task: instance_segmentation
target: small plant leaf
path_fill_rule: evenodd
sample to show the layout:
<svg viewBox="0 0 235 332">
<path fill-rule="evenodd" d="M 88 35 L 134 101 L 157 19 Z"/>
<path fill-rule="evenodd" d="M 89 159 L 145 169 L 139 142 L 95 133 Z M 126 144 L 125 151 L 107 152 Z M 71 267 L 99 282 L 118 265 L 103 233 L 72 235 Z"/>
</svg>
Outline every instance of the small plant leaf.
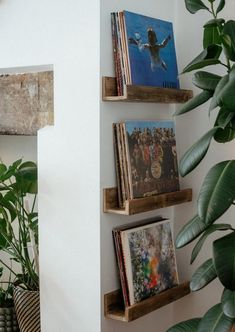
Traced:
<svg viewBox="0 0 235 332">
<path fill-rule="evenodd" d="M 197 332 L 231 332 L 231 331 L 233 324 L 233 319 L 232 319 L 228 317 L 223 313 L 221 304 L 219 303 L 208 310 L 208 311 L 201 320 Z"/>
<path fill-rule="evenodd" d="M 207 285 L 217 277 L 216 271 L 212 259 L 209 259 L 203 263 L 194 273 L 191 280 L 190 285 L 191 290 L 193 291 L 197 291 L 203 288 Z"/>
<path fill-rule="evenodd" d="M 221 11 L 222 11 L 225 5 L 225 0 L 220 0 L 220 2 L 216 11 L 216 15 L 217 14 Z"/>
<path fill-rule="evenodd" d="M 220 61 L 218 60 L 222 51 L 222 47 L 219 45 L 210 45 L 205 49 L 192 61 L 184 68 L 183 73 L 189 72 L 195 70 L 208 66 L 220 63 Z"/>
<path fill-rule="evenodd" d="M 235 259 L 235 234 L 234 232 L 230 234 L 229 234 L 218 239 L 213 242 L 213 252 L 215 269 L 219 279 L 225 288 L 230 290 L 235 291 L 235 263 L 234 265 Z"/>
<path fill-rule="evenodd" d="M 230 60 L 235 61 L 235 22 L 234 20 L 230 20 L 226 22 L 223 29 L 223 34 L 229 36 L 230 38 L 231 44 L 230 46 L 231 48 L 227 55 L 229 55 L 229 59 L 232 59 Z"/>
<path fill-rule="evenodd" d="M 185 4 L 187 9 L 190 13 L 194 14 L 199 10 L 209 10 L 207 6 L 200 0 L 185 0 Z"/>
<path fill-rule="evenodd" d="M 200 236 L 203 232 L 208 226 L 196 215 L 188 222 L 182 228 L 177 237 L 176 242 L 176 247 L 179 248 L 183 247 L 188 244 L 195 240 L 198 236 Z"/>
<path fill-rule="evenodd" d="M 203 71 L 199 71 L 195 73 L 192 80 L 194 85 L 200 88 L 201 89 L 210 91 L 214 92 L 218 84 L 221 79 L 221 76 L 207 72 Z"/>
<path fill-rule="evenodd" d="M 215 232 L 216 231 L 222 231 L 231 230 L 232 228 L 232 226 L 228 224 L 213 224 L 215 225 L 210 225 L 206 230 L 198 241 L 193 250 L 191 255 L 191 259 L 190 263 L 192 264 L 194 262 L 203 246 L 208 236 Z"/>
<path fill-rule="evenodd" d="M 204 27 L 203 43 L 203 47 L 206 48 L 211 45 L 217 44 L 221 44 L 220 31 L 219 27 L 215 24 L 216 25 L 212 25 Z"/>
<path fill-rule="evenodd" d="M 165 332 L 197 332 L 198 327 L 201 320 L 200 318 L 193 318 L 195 319 L 188 320 L 177 324 L 172 327 Z"/>
<path fill-rule="evenodd" d="M 209 109 L 209 113 L 218 106 L 219 106 L 218 97 L 220 94 L 222 90 L 228 82 L 229 80 L 229 75 L 224 75 L 226 76 L 222 77 L 218 84 L 216 88 L 213 96 L 211 102 Z"/>
<path fill-rule="evenodd" d="M 215 134 L 219 127 L 214 127 L 204 135 L 185 153 L 180 162 L 179 168 L 181 176 L 183 176 L 183 177 L 192 171 L 202 160 L 205 156 L 209 148 L 211 140 Z"/>
<path fill-rule="evenodd" d="M 228 289 L 224 289 L 224 290 L 221 301 L 222 305 L 222 308 L 225 315 L 231 318 L 235 318 L 235 291 L 232 291 Z"/>
<path fill-rule="evenodd" d="M 233 202 L 235 198 L 235 160 L 227 160 L 219 163 L 212 167 L 206 176 L 203 183 L 199 194 L 198 201 L 198 214 L 201 219 L 208 225 L 212 223 L 216 220 L 230 207 Z"/>
<path fill-rule="evenodd" d="M 176 111 L 174 115 L 180 115 L 188 112 L 194 109 L 208 101 L 213 95 L 214 94 L 210 91 L 203 91 L 192 99 L 191 99 L 183 105 L 180 109 Z"/>
</svg>

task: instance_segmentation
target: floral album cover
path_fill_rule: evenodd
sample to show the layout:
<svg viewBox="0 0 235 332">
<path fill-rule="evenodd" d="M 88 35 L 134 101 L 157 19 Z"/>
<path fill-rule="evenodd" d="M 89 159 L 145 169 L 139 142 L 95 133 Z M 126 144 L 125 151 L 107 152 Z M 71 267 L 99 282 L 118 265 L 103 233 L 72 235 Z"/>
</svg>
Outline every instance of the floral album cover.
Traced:
<svg viewBox="0 0 235 332">
<path fill-rule="evenodd" d="M 126 276 L 128 287 L 129 300 L 131 305 L 151 296 L 178 285 L 178 277 L 174 246 L 172 238 L 171 227 L 169 221 L 162 221 L 134 228 L 121 232 L 121 237 L 123 254 Z"/>
</svg>

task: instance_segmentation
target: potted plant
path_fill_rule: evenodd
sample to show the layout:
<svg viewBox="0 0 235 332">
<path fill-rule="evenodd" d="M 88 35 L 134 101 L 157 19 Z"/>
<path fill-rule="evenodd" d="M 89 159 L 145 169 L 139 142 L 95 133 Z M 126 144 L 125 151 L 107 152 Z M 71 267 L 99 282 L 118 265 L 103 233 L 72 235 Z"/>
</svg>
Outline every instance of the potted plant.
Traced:
<svg viewBox="0 0 235 332">
<path fill-rule="evenodd" d="M 1 260 L 1 263 L 11 272 L 14 289 L 14 294 L 13 294 L 16 312 L 21 332 L 36 332 L 40 331 L 40 312 L 39 289 L 38 243 L 38 215 L 35 211 L 37 195 L 37 168 L 36 164 L 30 161 L 24 162 L 20 159 L 8 167 L 2 163 L 0 165 L 0 250 L 8 253 L 12 261 L 14 261 L 14 267 Z"/>
<path fill-rule="evenodd" d="M 218 219 L 235 203 L 235 160 L 225 160 L 214 165 L 209 171 L 205 178 L 198 196 L 196 215 L 181 229 L 176 240 L 176 247 L 181 248 L 198 238 L 191 255 L 191 264 L 195 261 L 205 241 L 210 234 L 219 231 L 224 234 L 212 243 L 213 253 L 193 274 L 190 285 L 191 291 L 198 291 L 207 285 L 217 277 L 224 288 L 220 302 L 214 306 L 201 318 L 196 318 L 176 325 L 168 330 L 168 332 L 192 332 L 197 331 L 201 332 L 212 331 L 222 332 L 231 331 L 235 318 L 235 231 L 230 224 L 217 223 Z M 202 91 L 175 113 L 179 115 L 190 111 L 210 100 L 209 113 L 217 111 L 217 117 L 213 127 L 186 152 L 180 162 L 180 174 L 185 176 L 195 169 L 206 155 L 212 139 L 219 143 L 225 143 L 231 141 L 235 138 L 235 31 L 235 21 L 226 21 L 218 16 L 225 6 L 225 0 L 185 0 L 187 10 L 193 14 L 200 10 L 206 11 L 212 15 L 212 19 L 204 24 L 203 50 L 183 71 L 184 73 L 196 71 L 193 76 L 193 84 Z M 223 66 L 224 75 L 220 76 L 210 71 L 200 70 L 211 65 Z M 222 231 L 227 231 L 225 235 Z"/>
<path fill-rule="evenodd" d="M 13 286 L 11 282 L 11 274 L 10 272 L 9 280 L 6 282 L 2 281 L 0 284 L 0 331 L 3 332 L 18 332 L 19 330 L 18 324 L 15 311 L 13 300 Z M 0 277 L 2 277 L 3 273 L 3 267 L 1 267 L 0 270 Z"/>
</svg>

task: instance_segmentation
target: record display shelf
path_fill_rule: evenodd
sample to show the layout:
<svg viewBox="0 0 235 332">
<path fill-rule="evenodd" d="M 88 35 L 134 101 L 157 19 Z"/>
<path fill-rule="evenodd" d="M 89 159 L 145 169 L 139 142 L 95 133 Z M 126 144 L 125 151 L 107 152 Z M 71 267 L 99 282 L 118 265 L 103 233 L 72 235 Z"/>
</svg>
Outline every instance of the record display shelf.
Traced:
<svg viewBox="0 0 235 332">
<path fill-rule="evenodd" d="M 178 286 L 164 291 L 161 293 L 148 298 L 142 301 L 131 306 L 125 307 L 124 306 L 121 290 L 117 290 L 104 295 L 104 313 L 106 318 L 120 321 L 125 322 L 130 322 L 139 318 L 156 310 L 177 300 L 189 294 L 190 292 L 189 282 L 184 282 Z"/>
<path fill-rule="evenodd" d="M 102 97 L 103 101 L 118 102 L 118 101 L 131 102 L 140 102 L 163 103 L 169 104 L 174 103 L 185 103 L 194 96 L 192 90 L 175 89 L 154 87 L 147 86 L 127 85 L 125 87 L 125 92 L 123 96 L 118 96 L 117 91 L 116 77 L 102 77 Z"/>
<path fill-rule="evenodd" d="M 124 208 L 120 208 L 118 204 L 118 194 L 117 187 L 112 188 L 105 188 L 103 192 L 104 196 L 103 207 L 103 211 L 106 213 L 110 213 L 122 215 L 132 215 L 145 212 L 151 211 L 157 209 L 168 207 L 192 201 L 192 189 L 184 189 L 179 191 L 166 193 L 148 197 L 142 198 L 133 199 L 125 201 Z"/>
</svg>

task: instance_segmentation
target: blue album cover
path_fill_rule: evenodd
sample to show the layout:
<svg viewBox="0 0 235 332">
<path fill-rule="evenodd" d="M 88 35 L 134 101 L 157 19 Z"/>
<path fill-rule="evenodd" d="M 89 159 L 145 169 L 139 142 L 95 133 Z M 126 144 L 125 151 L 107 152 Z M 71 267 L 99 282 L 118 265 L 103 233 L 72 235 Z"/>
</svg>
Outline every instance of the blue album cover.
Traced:
<svg viewBox="0 0 235 332">
<path fill-rule="evenodd" d="M 129 56 L 132 85 L 155 86 L 169 88 L 179 88 L 178 72 L 172 23 L 165 21 L 125 11 L 124 13 Z"/>
</svg>

